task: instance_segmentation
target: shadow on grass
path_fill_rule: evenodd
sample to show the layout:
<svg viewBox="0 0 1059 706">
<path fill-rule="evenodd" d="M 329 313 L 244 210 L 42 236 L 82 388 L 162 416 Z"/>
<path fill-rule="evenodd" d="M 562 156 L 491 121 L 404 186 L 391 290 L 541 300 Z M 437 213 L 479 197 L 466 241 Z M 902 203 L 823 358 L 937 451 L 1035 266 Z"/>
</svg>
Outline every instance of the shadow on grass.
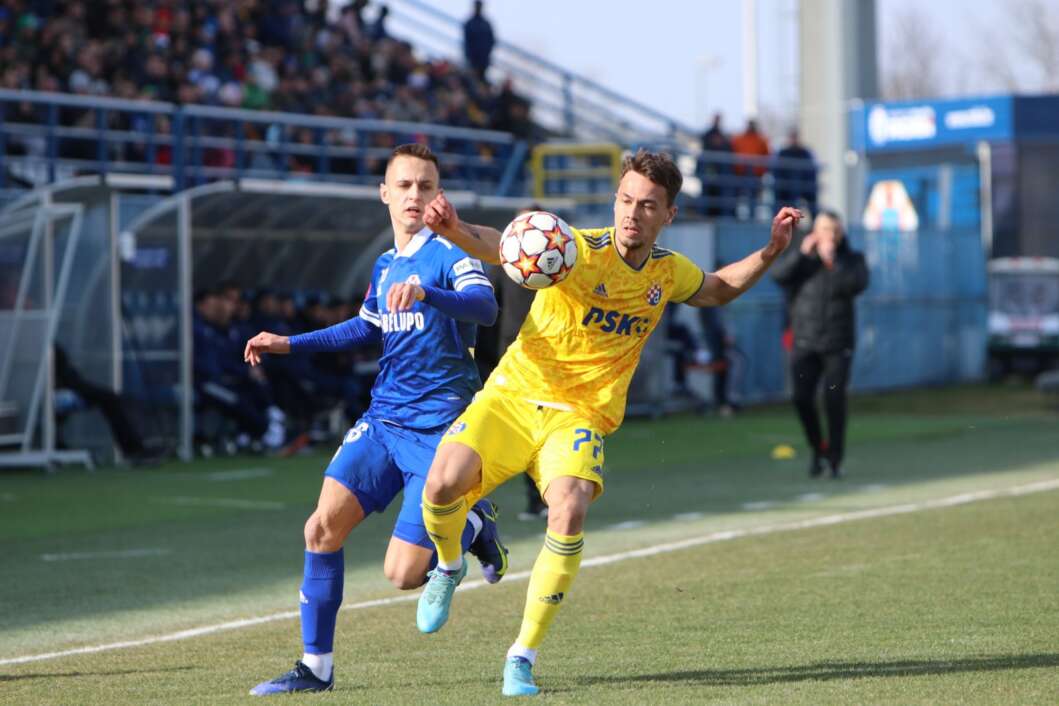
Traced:
<svg viewBox="0 0 1059 706">
<path fill-rule="evenodd" d="M 77 671 L 17 674 L 13 675 L 5 674 L 0 674 L 0 683 L 41 679 L 54 679 L 88 677 L 109 676 L 144 675 L 187 671 L 196 668 L 191 666 L 179 666 L 179 667 L 99 671 Z"/>
<path fill-rule="evenodd" d="M 842 680 L 866 678 L 921 676 L 1041 668 L 1053 668 L 1059 666 L 1059 653 L 1007 655 L 947 660 L 902 660 L 887 662 L 820 662 L 806 665 L 725 670 L 700 670 L 669 672 L 612 677 L 588 677 L 577 681 L 583 684 L 626 684 L 640 682 L 651 684 L 670 683 L 693 684 L 705 686 L 751 686 L 793 682 Z"/>
</svg>

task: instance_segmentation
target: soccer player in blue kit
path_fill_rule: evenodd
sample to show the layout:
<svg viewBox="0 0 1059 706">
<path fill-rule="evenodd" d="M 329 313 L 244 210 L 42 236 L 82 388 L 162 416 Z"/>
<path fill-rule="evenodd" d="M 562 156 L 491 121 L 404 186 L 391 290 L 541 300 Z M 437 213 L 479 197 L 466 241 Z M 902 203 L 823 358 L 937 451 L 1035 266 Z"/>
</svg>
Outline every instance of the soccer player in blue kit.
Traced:
<svg viewBox="0 0 1059 706">
<path fill-rule="evenodd" d="M 434 545 L 425 528 L 420 505 L 425 478 L 441 436 L 482 386 L 472 355 L 477 325 L 492 325 L 498 313 L 492 287 L 480 263 L 424 226 L 425 209 L 440 189 L 437 157 L 423 144 L 398 145 L 390 157 L 380 191 L 381 200 L 389 207 L 396 245 L 377 259 L 366 299 L 358 317 L 324 329 L 290 337 L 261 332 L 247 342 L 243 358 L 252 365 L 261 363 L 261 355 L 339 350 L 369 342 L 382 342 L 383 351 L 369 409 L 349 430 L 327 468 L 317 507 L 305 525 L 304 575 L 300 593 L 301 622 L 304 653 L 293 670 L 250 690 L 252 695 L 323 691 L 333 689 L 333 640 L 343 587 L 343 543 L 350 532 L 369 514 L 382 511 L 403 488 L 404 497 L 384 561 L 384 575 L 401 590 L 422 586 L 436 560 Z M 498 582 L 507 569 L 507 551 L 500 542 L 494 505 L 486 499 L 476 504 L 463 529 L 462 545 L 479 559 L 487 582 Z"/>
</svg>

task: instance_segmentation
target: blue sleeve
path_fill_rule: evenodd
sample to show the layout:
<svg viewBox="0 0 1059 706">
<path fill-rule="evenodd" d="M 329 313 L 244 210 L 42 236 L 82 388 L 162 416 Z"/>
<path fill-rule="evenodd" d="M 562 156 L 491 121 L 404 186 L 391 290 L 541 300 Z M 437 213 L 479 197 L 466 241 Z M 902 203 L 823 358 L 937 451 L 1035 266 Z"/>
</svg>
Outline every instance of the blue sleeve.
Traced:
<svg viewBox="0 0 1059 706">
<path fill-rule="evenodd" d="M 448 316 L 458 321 L 472 323 L 483 326 L 492 326 L 495 322 L 499 311 L 491 286 L 472 284 L 458 291 L 426 286 L 422 287 L 425 293 L 423 302 L 432 306 Z"/>
<path fill-rule="evenodd" d="M 306 333 L 289 337 L 291 353 L 321 352 L 346 350 L 360 345 L 379 342 L 381 338 L 380 330 L 365 319 L 359 316 L 329 327 Z"/>
<path fill-rule="evenodd" d="M 448 288 L 460 292 L 468 287 L 478 285 L 492 288 L 481 261 L 465 255 L 462 251 L 454 250 L 451 256 L 452 263 L 447 263 L 447 268 L 443 280 Z"/>
<path fill-rule="evenodd" d="M 385 263 L 383 258 L 387 258 L 388 254 L 383 254 L 376 262 L 372 273 L 372 277 L 362 305 L 359 314 L 360 317 L 370 324 L 376 327 L 380 327 L 381 323 L 377 299 L 379 274 L 388 265 L 388 259 Z"/>
</svg>

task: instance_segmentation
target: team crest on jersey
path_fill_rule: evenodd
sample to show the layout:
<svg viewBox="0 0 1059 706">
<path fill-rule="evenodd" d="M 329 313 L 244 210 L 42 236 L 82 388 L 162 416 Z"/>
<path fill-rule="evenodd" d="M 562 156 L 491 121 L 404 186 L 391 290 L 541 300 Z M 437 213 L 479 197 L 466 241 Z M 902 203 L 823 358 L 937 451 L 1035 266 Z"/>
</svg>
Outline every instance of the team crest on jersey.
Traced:
<svg viewBox="0 0 1059 706">
<path fill-rule="evenodd" d="M 406 283 L 413 285 L 420 285 L 421 281 L 418 274 L 412 274 L 406 279 Z"/>
<path fill-rule="evenodd" d="M 594 288 L 593 293 L 604 298 L 608 297 L 608 293 L 604 283 L 602 281 Z"/>
<path fill-rule="evenodd" d="M 455 422 L 449 429 L 446 433 L 447 436 L 455 435 L 465 430 L 467 425 L 463 422 Z"/>
<path fill-rule="evenodd" d="M 646 300 L 650 306 L 658 305 L 661 300 L 663 291 L 661 285 L 654 283 L 648 290 L 646 294 Z"/>
</svg>

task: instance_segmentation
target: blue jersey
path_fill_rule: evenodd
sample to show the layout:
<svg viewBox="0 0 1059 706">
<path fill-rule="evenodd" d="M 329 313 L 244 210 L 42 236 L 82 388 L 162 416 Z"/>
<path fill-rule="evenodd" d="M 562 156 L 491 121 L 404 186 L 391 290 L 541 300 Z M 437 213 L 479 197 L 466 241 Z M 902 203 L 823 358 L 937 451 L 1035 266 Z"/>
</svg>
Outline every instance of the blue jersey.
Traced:
<svg viewBox="0 0 1059 706">
<path fill-rule="evenodd" d="M 375 263 L 370 286 L 359 316 L 380 329 L 383 345 L 379 374 L 374 385 L 369 413 L 381 419 L 414 429 L 427 429 L 449 424 L 461 413 L 482 385 L 470 349 L 475 345 L 476 327 L 473 323 L 459 322 L 429 304 L 417 301 L 409 311 L 389 312 L 386 308 L 386 294 L 390 286 L 404 282 L 457 291 L 476 285 L 492 287 L 480 263 L 443 238 L 425 228 L 409 242 L 401 254 L 392 249 L 381 255 Z"/>
</svg>

